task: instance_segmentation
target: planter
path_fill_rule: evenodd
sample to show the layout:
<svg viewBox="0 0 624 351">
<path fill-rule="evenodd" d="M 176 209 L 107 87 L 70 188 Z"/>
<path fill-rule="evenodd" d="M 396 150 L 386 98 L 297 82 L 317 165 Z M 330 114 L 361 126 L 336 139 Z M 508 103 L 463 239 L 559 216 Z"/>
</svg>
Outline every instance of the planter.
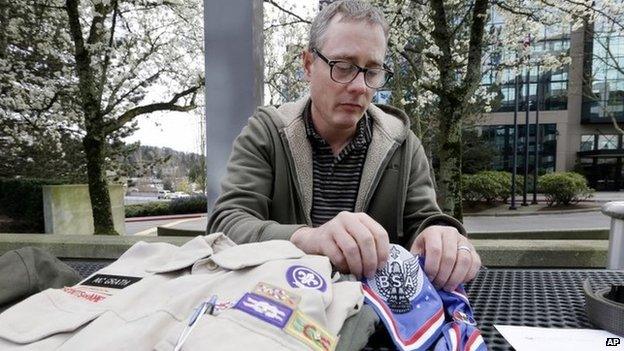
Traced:
<svg viewBox="0 0 624 351">
<path fill-rule="evenodd" d="M 93 235 L 94 231 L 94 227 L 88 185 L 84 184 L 77 184 L 75 185 L 53 185 L 43 186 L 43 200 L 45 228 L 45 232 L 49 234 L 80 235 Z M 114 227 L 120 235 L 125 235 L 124 192 L 122 185 L 109 185 Z"/>
</svg>

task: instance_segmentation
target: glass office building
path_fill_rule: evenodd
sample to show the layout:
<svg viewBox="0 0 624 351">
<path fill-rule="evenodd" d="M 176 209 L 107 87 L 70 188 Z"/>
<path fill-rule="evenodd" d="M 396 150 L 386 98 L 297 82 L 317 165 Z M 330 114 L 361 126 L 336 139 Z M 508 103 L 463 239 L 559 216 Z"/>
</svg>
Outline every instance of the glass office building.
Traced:
<svg viewBox="0 0 624 351">
<path fill-rule="evenodd" d="M 525 70 L 517 77 L 519 90 L 515 88 L 515 78 L 510 70 L 504 71 L 498 85 L 493 76 L 485 75 L 482 84 L 490 87 L 499 94 L 499 99 L 480 127 L 482 135 L 497 151 L 492 167 L 496 169 L 511 171 L 513 151 L 513 118 L 517 93 L 518 113 L 518 173 L 522 174 L 525 147 L 529 148 L 530 173 L 534 164 L 533 153 L 535 149 L 535 109 L 539 105 L 539 173 L 574 170 L 584 174 L 592 187 L 598 190 L 618 190 L 624 188 L 624 151 L 621 134 L 614 126 L 613 119 L 624 128 L 624 37 L 615 35 L 612 31 L 597 24 L 591 27 L 567 32 L 548 32 L 543 36 L 548 39 L 532 44 L 531 53 L 550 52 L 556 53 L 567 52 L 571 58 L 570 64 L 555 71 L 538 71 L 538 67 L 531 67 L 528 81 Z M 525 140 L 526 81 L 529 85 L 528 98 L 530 102 L 529 139 Z M 489 64 L 494 66 L 499 62 L 493 54 Z"/>
</svg>

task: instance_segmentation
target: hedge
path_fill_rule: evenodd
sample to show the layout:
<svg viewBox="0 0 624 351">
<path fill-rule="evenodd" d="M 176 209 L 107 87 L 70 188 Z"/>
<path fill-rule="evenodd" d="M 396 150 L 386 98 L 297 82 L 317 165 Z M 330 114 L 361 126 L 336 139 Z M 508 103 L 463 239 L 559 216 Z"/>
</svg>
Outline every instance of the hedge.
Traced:
<svg viewBox="0 0 624 351">
<path fill-rule="evenodd" d="M 197 213 L 207 213 L 207 200 L 205 195 L 199 195 L 195 196 L 174 199 L 169 202 L 161 201 L 157 201 L 140 204 L 130 205 L 125 206 L 125 218 L 166 215 L 182 214 Z"/>
<path fill-rule="evenodd" d="M 20 225 L 11 225 L 10 228 L 4 228 L 0 231 L 23 232 L 27 232 L 44 233 L 45 227 L 43 209 L 43 197 L 42 186 L 47 185 L 51 185 L 62 184 L 63 182 L 58 180 L 23 178 L 0 178 L 0 213 L 9 217 Z"/>
</svg>

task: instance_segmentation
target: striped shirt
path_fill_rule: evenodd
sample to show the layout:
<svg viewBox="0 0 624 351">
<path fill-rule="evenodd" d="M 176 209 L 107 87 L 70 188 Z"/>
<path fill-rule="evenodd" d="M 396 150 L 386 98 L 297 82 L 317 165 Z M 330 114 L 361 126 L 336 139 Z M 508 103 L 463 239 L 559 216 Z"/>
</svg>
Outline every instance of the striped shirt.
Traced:
<svg viewBox="0 0 624 351">
<path fill-rule="evenodd" d="M 312 147 L 313 157 L 313 200 L 311 212 L 311 218 L 314 228 L 319 226 L 330 220 L 342 211 L 354 212 L 361 176 L 368 148 L 372 137 L 371 120 L 366 114 L 359 121 L 356 128 L 356 135 L 343 149 L 338 156 L 334 156 L 331 147 L 316 131 L 311 118 L 311 104 L 310 101 L 304 110 L 304 118 L 307 137 Z"/>
</svg>

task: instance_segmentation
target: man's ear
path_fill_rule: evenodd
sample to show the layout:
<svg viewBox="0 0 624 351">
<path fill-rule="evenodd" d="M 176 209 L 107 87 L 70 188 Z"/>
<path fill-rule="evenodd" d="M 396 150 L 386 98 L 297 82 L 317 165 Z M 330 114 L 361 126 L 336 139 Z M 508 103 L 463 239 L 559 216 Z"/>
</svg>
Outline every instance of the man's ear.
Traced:
<svg viewBox="0 0 624 351">
<path fill-rule="evenodd" d="M 313 61 L 313 54 L 309 51 L 307 49 L 303 50 L 301 55 L 303 64 L 304 74 L 304 79 L 309 82 L 311 79 L 311 73 Z"/>
</svg>

